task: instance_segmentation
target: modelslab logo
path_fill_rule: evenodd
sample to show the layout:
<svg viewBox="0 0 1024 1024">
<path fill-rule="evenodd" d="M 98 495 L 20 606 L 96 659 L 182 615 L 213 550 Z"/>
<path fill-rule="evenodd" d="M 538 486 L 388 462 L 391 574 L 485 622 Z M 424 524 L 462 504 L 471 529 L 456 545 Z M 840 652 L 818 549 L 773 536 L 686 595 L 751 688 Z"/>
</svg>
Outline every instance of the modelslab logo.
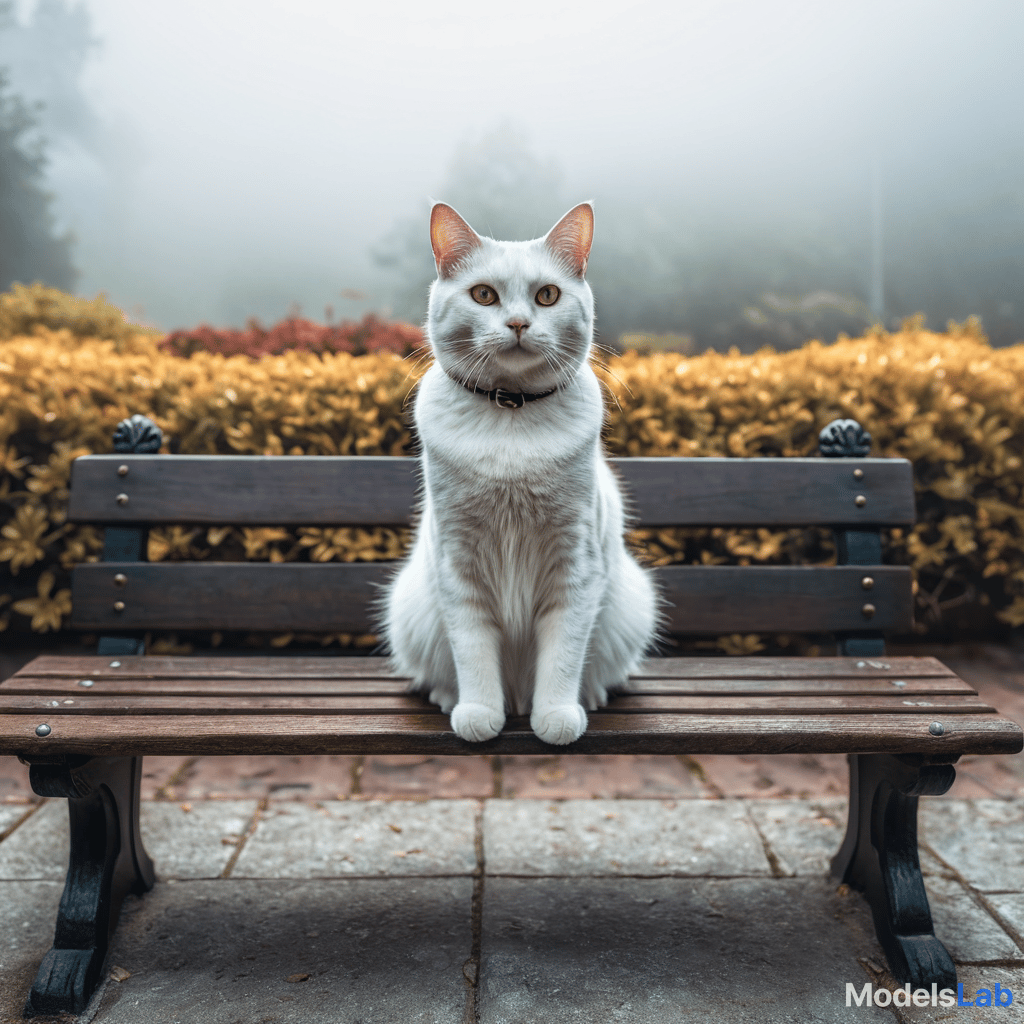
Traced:
<svg viewBox="0 0 1024 1024">
<path fill-rule="evenodd" d="M 894 991 L 884 987 L 875 987 L 869 981 L 858 991 L 854 983 L 846 983 L 846 1006 L 873 1006 L 885 1007 L 891 1005 L 899 1007 L 917 1006 L 965 1007 L 982 1006 L 1009 1007 L 1013 1002 L 1013 991 L 996 984 L 993 989 L 979 988 L 973 999 L 965 999 L 963 983 L 958 984 L 956 992 L 949 988 L 940 989 L 933 983 L 930 990 L 921 988 L 912 991 L 909 983 Z"/>
</svg>

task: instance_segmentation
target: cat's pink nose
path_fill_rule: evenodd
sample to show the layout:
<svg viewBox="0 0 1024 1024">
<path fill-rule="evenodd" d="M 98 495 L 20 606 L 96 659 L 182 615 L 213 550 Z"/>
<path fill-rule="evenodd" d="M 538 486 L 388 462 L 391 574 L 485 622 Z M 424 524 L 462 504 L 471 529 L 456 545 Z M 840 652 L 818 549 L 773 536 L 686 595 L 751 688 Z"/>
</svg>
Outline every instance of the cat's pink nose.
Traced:
<svg viewBox="0 0 1024 1024">
<path fill-rule="evenodd" d="M 512 328 L 515 332 L 518 340 L 520 338 L 522 331 L 529 327 L 529 323 L 521 320 L 512 320 L 507 323 L 508 327 Z"/>
</svg>

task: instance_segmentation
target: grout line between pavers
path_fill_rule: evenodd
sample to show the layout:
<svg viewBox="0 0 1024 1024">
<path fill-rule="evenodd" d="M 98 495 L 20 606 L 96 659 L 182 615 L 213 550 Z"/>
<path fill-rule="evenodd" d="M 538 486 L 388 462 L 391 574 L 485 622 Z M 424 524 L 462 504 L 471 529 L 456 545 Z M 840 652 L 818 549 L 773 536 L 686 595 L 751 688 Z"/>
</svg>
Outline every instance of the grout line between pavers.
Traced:
<svg viewBox="0 0 1024 1024">
<path fill-rule="evenodd" d="M 892 992 L 898 987 L 898 983 L 889 970 L 887 966 L 880 966 L 872 960 L 864 957 L 856 957 L 857 961 L 866 975 L 876 988 L 883 987 Z M 912 1024 L 899 1008 L 890 1002 L 887 1008 L 893 1015 L 898 1024 Z"/>
<path fill-rule="evenodd" d="M 500 755 L 493 755 L 490 759 L 492 778 L 492 789 L 491 798 L 501 799 L 504 795 L 503 763 Z"/>
<path fill-rule="evenodd" d="M 186 757 L 181 764 L 174 770 L 164 784 L 158 787 L 155 791 L 154 800 L 173 802 L 176 798 L 170 791 L 182 782 L 185 776 L 199 761 L 200 756 Z"/>
<path fill-rule="evenodd" d="M 919 847 L 924 849 L 940 864 L 946 869 L 961 886 L 976 905 L 990 916 L 1021 950 L 1024 951 L 1024 936 L 1006 920 L 1002 916 L 989 902 L 982 893 L 975 889 L 962 875 L 957 869 L 941 856 L 937 852 L 929 843 L 919 839 Z"/>
<path fill-rule="evenodd" d="M 725 799 L 725 794 L 715 782 L 710 779 L 702 764 L 691 755 L 681 754 L 677 758 L 690 775 L 694 777 L 709 790 L 712 799 Z"/>
<path fill-rule="evenodd" d="M 16 819 L 14 823 L 4 830 L 0 831 L 0 842 L 5 840 L 38 811 L 48 801 L 44 799 L 37 801 L 30 805 L 23 815 Z"/>
<path fill-rule="evenodd" d="M 218 877 L 225 880 L 230 877 L 243 849 L 258 826 L 269 805 L 269 793 L 259 801 L 248 826 L 239 839 L 222 872 Z"/>
<path fill-rule="evenodd" d="M 970 960 L 958 959 L 955 961 L 958 965 L 965 966 L 991 967 L 1019 968 L 1024 966 L 1024 957 L 1019 958 L 1005 958 L 990 960 Z"/>
<path fill-rule="evenodd" d="M 464 962 L 462 970 L 467 987 L 464 1024 L 479 1024 L 479 980 L 482 944 L 482 924 L 485 872 L 484 843 L 483 829 L 484 801 L 478 801 L 476 815 L 474 821 L 474 846 L 476 861 L 471 902 L 471 948 L 469 958 Z"/>
<path fill-rule="evenodd" d="M 361 777 L 364 768 L 365 758 L 363 755 L 359 755 L 353 763 L 350 772 L 350 787 L 349 798 L 357 797 L 361 795 Z"/>
<path fill-rule="evenodd" d="M 784 871 L 777 855 L 771 847 L 769 840 L 752 814 L 749 801 L 744 800 L 744 807 L 746 816 L 759 837 L 773 878 L 795 877 L 795 873 L 788 874 Z"/>
</svg>

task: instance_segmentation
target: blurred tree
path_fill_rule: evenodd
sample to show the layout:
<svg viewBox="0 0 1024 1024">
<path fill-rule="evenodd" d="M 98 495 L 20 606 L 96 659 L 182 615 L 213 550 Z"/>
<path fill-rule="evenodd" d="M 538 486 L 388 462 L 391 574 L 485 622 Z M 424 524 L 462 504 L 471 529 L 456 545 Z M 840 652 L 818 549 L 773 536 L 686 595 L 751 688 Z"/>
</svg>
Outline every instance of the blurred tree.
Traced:
<svg viewBox="0 0 1024 1024">
<path fill-rule="evenodd" d="M 71 237 L 67 234 L 56 236 L 51 206 L 52 197 L 44 188 L 44 170 L 46 163 L 43 139 L 37 134 L 38 116 L 21 98 L 10 91 L 8 74 L 0 68 L 0 290 L 7 291 L 15 280 L 27 283 L 37 281 L 66 290 L 73 289 L 76 274 L 71 255 Z M 0 3 L 0 33 L 13 27 L 11 2 Z"/>
<path fill-rule="evenodd" d="M 42 141 L 27 142 L 25 138 L 37 124 L 23 101 L 9 93 L 6 76 L 0 70 L 0 291 L 7 291 L 15 280 L 27 283 L 38 281 L 67 291 L 73 288 L 77 274 L 71 258 L 71 235 L 55 236 L 50 196 L 45 190 L 43 182 L 44 155 Z"/>
<path fill-rule="evenodd" d="M 615 347 L 624 333 L 690 336 L 693 350 L 738 348 L 747 353 L 767 345 L 784 351 L 815 337 L 830 343 L 841 333 L 859 335 L 878 318 L 870 302 L 885 310 L 887 328 L 923 311 L 935 327 L 979 313 L 994 344 L 1010 344 L 1024 337 L 1024 304 L 1019 297 L 1019 282 L 1024 279 L 1024 186 L 1019 171 L 1024 151 L 996 163 L 986 155 L 976 174 L 944 181 L 912 198 L 913 183 L 893 177 L 887 186 L 902 200 L 887 205 L 885 253 L 872 265 L 871 213 L 882 197 L 852 190 L 840 202 L 826 192 L 816 197 L 791 188 L 743 198 L 724 188 L 713 194 L 698 179 L 652 180 L 647 191 L 597 190 L 595 243 L 587 275 L 596 296 L 598 341 Z M 566 192 L 558 167 L 533 153 L 523 131 L 506 124 L 459 148 L 436 197 L 456 207 L 479 232 L 501 239 L 535 238 L 547 231 L 567 208 L 588 195 Z M 394 309 L 404 319 L 423 320 L 428 286 L 435 275 L 425 209 L 421 218 L 400 220 L 375 251 L 376 262 L 395 276 Z M 884 261 L 884 304 L 878 291 Z"/>
<path fill-rule="evenodd" d="M 524 132 L 512 123 L 503 123 L 490 131 L 463 143 L 456 152 L 436 198 L 454 207 L 480 234 L 503 240 L 536 238 L 546 233 L 569 207 L 562 197 L 562 175 L 556 163 L 539 158 L 530 147 Z M 427 289 L 436 276 L 429 236 L 427 209 L 420 218 L 401 218 L 373 251 L 374 261 L 393 275 L 396 285 L 392 311 L 399 317 L 421 322 L 425 314 Z"/>
</svg>

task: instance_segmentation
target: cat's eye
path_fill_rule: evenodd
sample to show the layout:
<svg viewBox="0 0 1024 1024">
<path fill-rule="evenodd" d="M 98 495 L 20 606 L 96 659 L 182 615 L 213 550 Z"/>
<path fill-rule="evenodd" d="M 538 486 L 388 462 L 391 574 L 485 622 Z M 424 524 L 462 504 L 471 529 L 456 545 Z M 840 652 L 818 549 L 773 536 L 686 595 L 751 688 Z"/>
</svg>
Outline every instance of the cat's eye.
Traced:
<svg viewBox="0 0 1024 1024">
<path fill-rule="evenodd" d="M 470 291 L 472 298 L 478 303 L 484 305 L 490 305 L 495 303 L 498 297 L 494 289 L 484 284 L 480 284 L 473 287 Z"/>
<path fill-rule="evenodd" d="M 553 305 L 558 299 L 560 295 L 560 289 L 553 285 L 548 285 L 541 288 L 536 295 L 536 300 L 540 305 L 547 306 Z"/>
</svg>

